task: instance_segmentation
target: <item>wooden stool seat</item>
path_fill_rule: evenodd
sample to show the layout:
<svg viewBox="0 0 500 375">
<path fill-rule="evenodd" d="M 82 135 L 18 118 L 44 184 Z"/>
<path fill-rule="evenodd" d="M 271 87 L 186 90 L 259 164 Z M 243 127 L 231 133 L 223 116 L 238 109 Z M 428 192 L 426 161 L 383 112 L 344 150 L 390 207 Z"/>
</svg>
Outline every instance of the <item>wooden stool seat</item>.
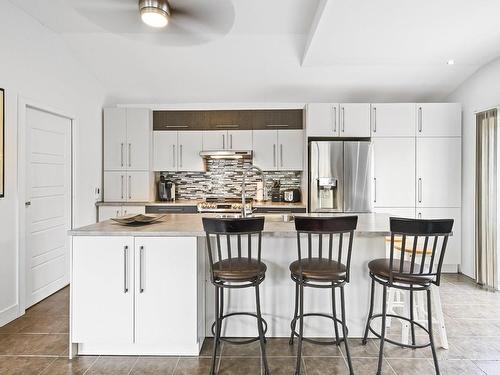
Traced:
<svg viewBox="0 0 500 375">
<path fill-rule="evenodd" d="M 434 276 L 411 274 L 410 270 L 412 266 L 412 262 L 408 261 L 403 261 L 403 275 L 397 275 L 400 269 L 400 263 L 398 262 L 393 264 L 392 271 L 394 274 L 394 282 L 406 284 L 418 284 L 423 285 L 430 284 L 434 280 Z M 383 259 L 376 259 L 369 262 L 368 267 L 371 273 L 381 279 L 389 281 L 390 273 L 390 259 L 381 258 Z M 419 269 L 421 265 L 414 264 L 414 269 Z"/>
<path fill-rule="evenodd" d="M 312 258 L 310 259 L 305 259 L 291 263 L 289 268 L 292 274 L 296 278 L 301 278 L 312 281 L 333 282 L 343 281 L 346 277 L 346 273 L 347 269 L 345 265 L 335 261 L 322 258 Z"/>
<path fill-rule="evenodd" d="M 213 272 L 215 277 L 218 281 L 249 282 L 264 277 L 267 269 L 267 266 L 262 262 L 255 259 L 241 258 L 230 258 L 217 262 L 213 264 Z"/>
</svg>

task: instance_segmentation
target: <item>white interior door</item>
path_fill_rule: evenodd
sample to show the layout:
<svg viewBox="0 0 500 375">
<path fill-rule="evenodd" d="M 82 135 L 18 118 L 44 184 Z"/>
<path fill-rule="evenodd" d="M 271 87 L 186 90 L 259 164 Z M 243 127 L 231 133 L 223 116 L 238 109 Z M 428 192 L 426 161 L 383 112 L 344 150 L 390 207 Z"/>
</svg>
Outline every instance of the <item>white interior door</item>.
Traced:
<svg viewBox="0 0 500 375">
<path fill-rule="evenodd" d="M 71 121 L 72 120 L 32 108 L 26 108 L 26 115 L 26 225 L 26 307 L 33 305 L 68 284 L 69 280 L 69 240 L 66 232 L 71 228 Z"/>
</svg>

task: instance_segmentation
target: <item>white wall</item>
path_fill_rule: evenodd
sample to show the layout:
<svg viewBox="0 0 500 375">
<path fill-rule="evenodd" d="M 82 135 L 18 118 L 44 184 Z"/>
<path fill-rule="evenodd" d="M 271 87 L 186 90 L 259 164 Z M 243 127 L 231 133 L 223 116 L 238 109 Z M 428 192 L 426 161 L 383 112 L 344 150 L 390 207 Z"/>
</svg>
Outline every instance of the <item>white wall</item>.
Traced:
<svg viewBox="0 0 500 375">
<path fill-rule="evenodd" d="M 18 123 L 18 98 L 23 97 L 50 108 L 56 109 L 75 116 L 78 127 L 75 133 L 77 155 L 75 160 L 76 188 L 75 226 L 95 222 L 95 213 L 93 189 L 101 184 L 101 115 L 104 92 L 102 87 L 70 54 L 61 38 L 7 1 L 0 1 L 0 86 L 6 90 L 6 101 L 5 158 L 6 164 L 5 177 L 6 187 L 5 198 L 0 199 L 0 325 L 18 315 L 18 202 L 25 199 L 17 195 L 18 181 L 18 147 L 17 129 Z"/>
<path fill-rule="evenodd" d="M 453 93 L 448 96 L 447 100 L 453 102 L 458 102 L 462 103 L 463 113 L 462 145 L 463 149 L 462 156 L 463 160 L 462 205 L 462 225 L 463 229 L 462 240 L 462 272 L 473 277 L 475 274 L 475 240 L 474 229 L 475 221 L 474 217 L 475 209 L 475 116 L 473 112 L 500 105 L 500 58 L 483 67 L 474 74 L 456 89 Z"/>
</svg>

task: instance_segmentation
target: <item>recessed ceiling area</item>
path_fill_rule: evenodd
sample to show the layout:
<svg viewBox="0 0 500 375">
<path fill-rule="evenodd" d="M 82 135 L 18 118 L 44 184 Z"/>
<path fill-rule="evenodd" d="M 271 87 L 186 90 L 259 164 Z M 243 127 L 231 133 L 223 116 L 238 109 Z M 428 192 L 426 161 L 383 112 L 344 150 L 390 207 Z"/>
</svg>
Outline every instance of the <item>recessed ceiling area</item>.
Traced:
<svg viewBox="0 0 500 375">
<path fill-rule="evenodd" d="M 500 11 L 500 2 L 484 0 L 468 1 L 437 0 L 433 2 L 385 0 L 372 1 L 360 0 L 171 0 L 174 10 L 170 24 L 159 32 L 148 28 L 141 23 L 136 0 L 10 0 L 62 37 L 73 54 L 86 66 L 108 91 L 108 104 L 125 103 L 242 102 L 369 101 L 423 101 L 442 100 L 477 69 L 500 55 L 500 30 L 496 19 Z M 192 10 L 191 19 L 175 18 L 175 4 Z"/>
</svg>

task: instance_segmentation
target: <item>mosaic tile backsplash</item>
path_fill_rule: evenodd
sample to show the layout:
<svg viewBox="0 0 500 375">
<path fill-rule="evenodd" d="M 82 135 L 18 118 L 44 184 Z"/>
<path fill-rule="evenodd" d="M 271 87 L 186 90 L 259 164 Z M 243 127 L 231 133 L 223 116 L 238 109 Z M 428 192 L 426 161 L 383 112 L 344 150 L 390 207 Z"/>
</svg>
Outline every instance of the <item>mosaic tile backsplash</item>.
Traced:
<svg viewBox="0 0 500 375">
<path fill-rule="evenodd" d="M 161 174 L 167 179 L 174 181 L 176 185 L 176 199 L 203 199 L 207 197 L 214 197 L 237 198 L 241 198 L 241 184 L 243 176 L 243 170 L 251 165 L 251 161 L 231 160 L 209 160 L 206 161 L 207 165 L 207 172 L 157 172 L 155 176 L 157 182 Z M 280 181 L 282 190 L 293 188 L 301 188 L 302 171 L 264 171 L 266 179 L 268 195 L 275 179 Z M 252 171 L 247 177 L 246 191 L 249 198 L 255 196 L 256 188 L 256 182 L 261 181 L 261 175 L 256 171 Z"/>
</svg>

